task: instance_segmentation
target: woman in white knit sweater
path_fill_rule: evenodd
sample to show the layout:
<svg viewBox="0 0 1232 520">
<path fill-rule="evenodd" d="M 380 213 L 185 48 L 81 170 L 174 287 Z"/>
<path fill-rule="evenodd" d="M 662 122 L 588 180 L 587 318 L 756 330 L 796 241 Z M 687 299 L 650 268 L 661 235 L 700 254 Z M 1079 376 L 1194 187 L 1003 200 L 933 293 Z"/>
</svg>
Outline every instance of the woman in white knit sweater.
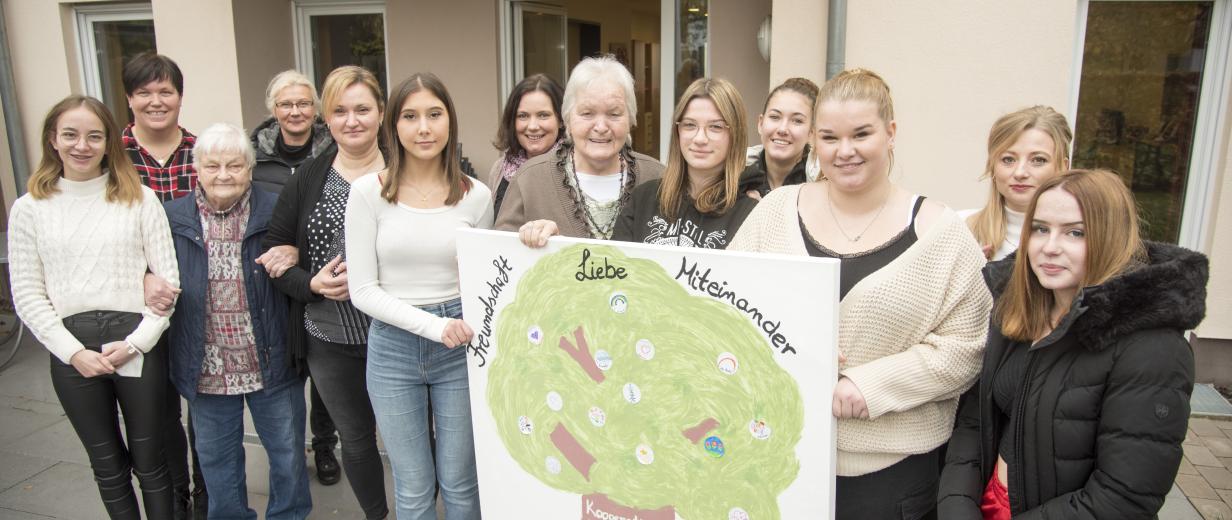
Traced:
<svg viewBox="0 0 1232 520">
<path fill-rule="evenodd" d="M 980 274 L 984 256 L 961 220 L 950 209 L 904 190 L 889 180 L 896 129 L 889 89 L 878 74 L 856 69 L 841 73 L 821 87 L 814 113 L 815 147 L 824 180 L 781 188 L 768 194 L 745 222 L 728 249 L 840 258 L 840 376 L 833 398 L 833 414 L 838 417 L 836 519 L 934 518 L 935 494 L 940 465 L 939 450 L 950 438 L 958 397 L 977 377 L 991 301 Z"/>
<path fill-rule="evenodd" d="M 28 183 L 28 193 L 17 200 L 12 209 L 8 236 L 13 297 L 18 315 L 51 354 L 51 378 L 56 394 L 89 457 L 104 507 L 111 519 L 140 519 L 140 512 L 130 483 L 134 472 L 141 483 L 144 509 L 148 518 L 172 518 L 172 491 L 163 453 L 163 413 L 167 392 L 167 352 L 154 346 L 169 322 L 144 304 L 142 283 L 147 270 L 178 287 L 178 272 L 167 220 L 156 195 L 140 183 L 110 112 L 100 101 L 86 96 L 69 96 L 50 109 L 43 126 L 43 158 Z M 120 434 L 116 405 L 123 411 L 127 444 Z"/>
<path fill-rule="evenodd" d="M 427 72 L 412 75 L 392 91 L 382 129 L 390 139 L 389 169 L 355 180 L 346 210 L 346 251 L 349 291 L 355 306 L 373 319 L 368 333 L 367 388 L 395 478 L 396 511 L 399 519 L 436 519 L 435 502 L 438 488 L 448 520 L 477 520 L 480 516 L 465 347 L 474 333 L 461 317 L 456 240 L 458 228 L 491 228 L 493 220 L 491 192 L 486 186 L 463 175 L 459 162 L 457 116 L 447 90 L 437 77 Z"/>
</svg>

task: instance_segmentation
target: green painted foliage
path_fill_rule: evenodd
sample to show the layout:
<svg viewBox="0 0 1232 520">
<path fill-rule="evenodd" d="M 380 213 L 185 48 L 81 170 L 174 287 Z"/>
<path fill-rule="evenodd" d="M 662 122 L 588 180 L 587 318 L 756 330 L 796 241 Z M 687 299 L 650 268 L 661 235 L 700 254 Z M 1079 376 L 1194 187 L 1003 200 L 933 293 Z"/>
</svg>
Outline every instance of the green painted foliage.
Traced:
<svg viewBox="0 0 1232 520">
<path fill-rule="evenodd" d="M 580 494 L 602 493 L 627 506 L 650 509 L 672 506 L 683 519 L 727 519 L 734 507 L 745 511 L 754 519 L 779 518 L 777 496 L 793 482 L 800 468 L 794 451 L 803 427 L 803 406 L 795 380 L 775 362 L 767 339 L 740 312 L 707 297 L 691 295 L 654 261 L 627 257 L 614 247 L 576 245 L 543 258 L 519 281 L 515 301 L 502 310 L 497 328 L 497 353 L 489 368 L 488 401 L 505 447 L 525 471 L 553 488 Z M 562 425 L 595 460 L 586 479 L 550 438 L 557 425 Z M 599 384 L 560 344 L 562 337 L 575 347 L 574 331 L 582 327 L 591 359 L 611 360 Z M 575 277 L 585 247 L 598 267 L 607 261 L 626 270 L 627 278 L 578 281 Z M 719 424 L 694 443 L 683 432 L 711 418 Z M 721 438 L 724 454 L 720 457 L 705 448 L 707 437 Z M 738 365 L 733 374 L 719 369 L 722 354 L 730 354 Z M 632 404 L 625 394 L 630 382 L 640 390 L 640 400 Z M 628 299 L 624 312 L 617 312 L 612 302 L 619 294 Z M 654 345 L 652 357 L 637 348 L 643 339 Z M 592 407 L 603 411 L 602 427 L 592 422 Z M 639 447 L 649 447 L 654 456 L 649 465 L 644 452 L 639 460 Z M 753 421 L 763 421 L 765 428 L 754 428 Z"/>
</svg>

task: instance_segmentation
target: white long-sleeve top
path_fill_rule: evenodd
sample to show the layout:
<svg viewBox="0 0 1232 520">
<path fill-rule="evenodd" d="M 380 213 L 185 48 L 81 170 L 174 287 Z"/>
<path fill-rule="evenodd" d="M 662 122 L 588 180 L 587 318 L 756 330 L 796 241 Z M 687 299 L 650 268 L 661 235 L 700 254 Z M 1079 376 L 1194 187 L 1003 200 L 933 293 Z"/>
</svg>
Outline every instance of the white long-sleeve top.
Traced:
<svg viewBox="0 0 1232 520">
<path fill-rule="evenodd" d="M 391 203 L 381 197 L 379 176 L 371 173 L 353 182 L 345 217 L 346 261 L 350 296 L 355 307 L 374 318 L 436 342 L 441 341 L 448 318 L 435 316 L 415 306 L 444 302 L 460 297 L 456 239 L 458 228 L 491 228 L 494 221 L 491 191 L 482 183 L 472 181 L 470 189 L 456 205 L 430 209 L 418 209 L 399 203 Z"/>
<path fill-rule="evenodd" d="M 1004 241 L 997 248 L 994 252 L 991 261 L 1001 260 L 1018 249 L 1020 242 L 1022 228 L 1025 218 L 1025 214 L 1013 210 L 1006 207 L 1004 210 L 1006 221 L 1006 236 Z M 976 208 L 958 211 L 958 215 L 964 222 L 983 208 Z M 980 244 L 983 246 L 988 244 Z"/>
<path fill-rule="evenodd" d="M 178 268 L 166 214 L 153 191 L 143 185 L 141 202 L 130 205 L 106 200 L 105 195 L 108 173 L 91 180 L 78 182 L 60 178 L 57 185 L 59 192 L 41 201 L 27 194 L 16 200 L 10 214 L 8 245 L 13 296 L 17 313 L 40 342 L 66 365 L 84 346 L 63 326 L 62 319 L 78 313 L 97 310 L 140 312 L 144 318 L 126 340 L 144 352 L 149 352 L 168 325 L 169 317 L 159 316 L 144 304 L 143 279 L 147 270 L 179 287 Z"/>
</svg>

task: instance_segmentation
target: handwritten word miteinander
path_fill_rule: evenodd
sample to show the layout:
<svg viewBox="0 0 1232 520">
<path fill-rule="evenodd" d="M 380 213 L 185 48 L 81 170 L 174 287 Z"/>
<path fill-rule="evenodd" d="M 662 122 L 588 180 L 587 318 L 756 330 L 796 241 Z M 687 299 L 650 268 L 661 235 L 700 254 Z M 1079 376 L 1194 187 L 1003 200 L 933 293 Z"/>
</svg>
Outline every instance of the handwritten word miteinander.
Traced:
<svg viewBox="0 0 1232 520">
<path fill-rule="evenodd" d="M 603 257 L 603 261 L 602 266 L 596 265 L 596 262 L 591 260 L 591 251 L 587 248 L 583 248 L 581 256 L 581 260 L 578 265 L 578 270 L 575 275 L 575 279 L 580 282 L 591 280 L 608 279 L 623 279 L 627 277 L 626 268 L 610 265 L 608 257 Z"/>
<path fill-rule="evenodd" d="M 778 349 L 780 353 L 788 353 L 797 354 L 796 350 L 782 333 L 778 332 L 783 322 L 769 319 L 756 307 L 752 306 L 747 299 L 739 297 L 734 290 L 728 289 L 726 281 L 717 282 L 710 279 L 711 269 L 706 267 L 704 272 L 699 272 L 698 262 L 690 262 L 688 258 L 682 257 L 680 269 L 675 278 L 679 280 L 684 277 L 688 286 L 693 289 L 720 300 L 725 301 L 740 311 L 750 316 L 757 322 L 759 329 L 766 334 L 774 348 Z"/>
</svg>

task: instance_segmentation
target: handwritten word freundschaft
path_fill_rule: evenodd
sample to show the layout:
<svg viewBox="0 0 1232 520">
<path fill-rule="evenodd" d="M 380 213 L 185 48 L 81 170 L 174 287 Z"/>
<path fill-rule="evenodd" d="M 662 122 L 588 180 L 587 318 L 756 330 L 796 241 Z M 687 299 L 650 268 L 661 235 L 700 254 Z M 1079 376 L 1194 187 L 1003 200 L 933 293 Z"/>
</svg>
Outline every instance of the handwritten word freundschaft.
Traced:
<svg viewBox="0 0 1232 520">
<path fill-rule="evenodd" d="M 497 302 L 501 293 L 510 280 L 509 273 L 512 269 L 508 260 L 504 256 L 499 256 L 491 261 L 492 265 L 497 269 L 497 276 L 487 283 L 488 295 L 478 297 L 484 308 L 484 314 L 483 325 L 479 333 L 467 348 L 475 356 L 479 357 L 478 367 L 486 366 L 486 355 L 490 346 L 490 338 L 492 334 L 492 326 Z"/>
<path fill-rule="evenodd" d="M 782 323 L 767 318 L 757 307 L 753 307 L 747 299 L 739 297 L 734 290 L 727 289 L 728 281 L 717 282 L 710 279 L 711 269 L 706 267 L 703 273 L 697 262 L 690 263 L 688 258 L 682 257 L 680 270 L 674 279 L 685 278 L 688 286 L 693 289 L 719 300 L 725 301 L 740 311 L 752 317 L 757 323 L 760 330 L 765 333 L 771 344 L 783 354 L 789 353 L 796 354 L 796 350 L 787 339 L 778 331 Z"/>
</svg>

